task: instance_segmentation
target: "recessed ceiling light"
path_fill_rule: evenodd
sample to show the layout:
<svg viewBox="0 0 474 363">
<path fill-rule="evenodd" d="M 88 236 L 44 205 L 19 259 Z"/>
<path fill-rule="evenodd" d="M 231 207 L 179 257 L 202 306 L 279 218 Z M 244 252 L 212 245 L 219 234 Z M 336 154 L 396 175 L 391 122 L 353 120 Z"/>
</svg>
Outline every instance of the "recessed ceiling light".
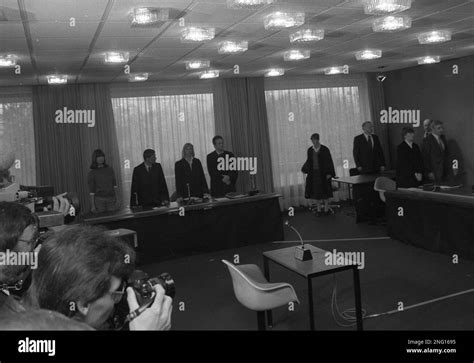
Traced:
<svg viewBox="0 0 474 363">
<path fill-rule="evenodd" d="M 307 29 L 301 29 L 295 32 L 290 35 L 290 42 L 294 43 L 295 41 L 296 43 L 303 42 L 311 42 L 318 41 L 324 39 L 324 30 L 322 29 L 313 29 L 309 28 Z"/>
<path fill-rule="evenodd" d="M 220 43 L 218 51 L 219 54 L 231 54 L 240 53 L 244 52 L 248 50 L 248 42 L 246 41 L 225 41 Z"/>
<path fill-rule="evenodd" d="M 325 72 L 323 72 L 327 75 L 346 74 L 349 72 L 349 67 L 347 66 L 340 66 L 336 67 L 332 67 L 325 69 Z"/>
<path fill-rule="evenodd" d="M 270 69 L 265 73 L 265 77 L 275 77 L 282 76 L 285 74 L 285 70 L 280 68 L 272 68 L 274 69 Z"/>
<path fill-rule="evenodd" d="M 366 14 L 373 15 L 383 15 L 396 13 L 410 9 L 412 4 L 412 0 L 364 0 L 364 10 Z"/>
<path fill-rule="evenodd" d="M 280 29 L 300 26 L 305 23 L 305 13 L 291 13 L 279 12 L 275 12 L 268 15 L 264 18 L 264 25 L 265 29 L 270 30 Z"/>
<path fill-rule="evenodd" d="M 47 76 L 48 84 L 54 85 L 65 84 L 67 83 L 67 75 L 49 75 Z"/>
<path fill-rule="evenodd" d="M 139 8 L 134 8 L 130 14 L 130 20 L 132 27 L 145 26 L 155 25 L 169 20 L 169 9 L 165 8 L 155 8 L 141 7 Z"/>
<path fill-rule="evenodd" d="M 199 42 L 208 41 L 214 39 L 215 35 L 215 29 L 213 28 L 193 27 L 188 27 L 184 28 L 181 34 L 181 41 L 184 42 Z"/>
<path fill-rule="evenodd" d="M 432 64 L 441 62 L 440 61 L 440 57 L 438 56 L 428 56 L 420 58 L 417 61 L 419 65 L 428 64 Z"/>
<path fill-rule="evenodd" d="M 210 67 L 210 61 L 208 60 L 192 60 L 186 62 L 186 69 L 189 70 L 195 70 L 199 69 L 208 68 Z"/>
<path fill-rule="evenodd" d="M 452 35 L 450 31 L 444 30 L 440 30 L 442 31 L 432 31 L 424 33 L 418 35 L 418 39 L 420 44 L 430 44 L 441 43 L 446 42 L 451 40 Z"/>
<path fill-rule="evenodd" d="M 145 72 L 146 73 L 134 73 L 129 75 L 129 82 L 143 82 L 148 80 L 149 74 Z"/>
<path fill-rule="evenodd" d="M 407 29 L 411 27 L 412 23 L 412 19 L 407 16 L 387 16 L 374 20 L 373 25 L 373 32 L 395 32 Z"/>
<path fill-rule="evenodd" d="M 211 71 L 206 71 L 201 73 L 199 77 L 201 79 L 207 79 L 218 78 L 220 74 L 219 71 L 215 70 L 209 70 Z"/>
<path fill-rule="evenodd" d="M 357 60 L 369 60 L 381 58 L 382 54 L 382 52 L 381 50 L 371 49 L 365 49 L 367 50 L 363 50 L 356 53 L 355 56 Z"/>
<path fill-rule="evenodd" d="M 270 4 L 274 2 L 274 0 L 227 0 L 227 4 L 229 8 L 234 9 L 254 9 L 260 7 L 264 5 Z"/>
<path fill-rule="evenodd" d="M 287 61 L 295 61 L 302 60 L 310 58 L 311 54 L 310 50 L 290 50 L 284 53 L 284 60 Z"/>
<path fill-rule="evenodd" d="M 118 52 L 114 51 L 112 52 L 107 52 L 105 55 L 105 62 L 108 63 L 125 63 L 129 61 L 129 52 Z"/>
<path fill-rule="evenodd" d="M 8 55 L 0 56 L 0 67 L 12 67 L 16 65 L 16 60 L 14 56 L 10 54 Z"/>
</svg>

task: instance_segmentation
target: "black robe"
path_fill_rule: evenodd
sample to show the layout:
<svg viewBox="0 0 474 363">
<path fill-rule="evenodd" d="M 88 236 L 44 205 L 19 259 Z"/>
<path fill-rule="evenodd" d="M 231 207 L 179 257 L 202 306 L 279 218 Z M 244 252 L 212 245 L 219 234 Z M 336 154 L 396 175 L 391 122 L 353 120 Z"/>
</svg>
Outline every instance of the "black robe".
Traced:
<svg viewBox="0 0 474 363">
<path fill-rule="evenodd" d="M 396 173 L 397 187 L 406 188 L 417 187 L 422 184 L 415 178 L 415 173 L 423 174 L 423 160 L 421 151 L 417 144 L 413 143 L 411 149 L 409 146 L 404 140 L 397 148 L 397 162 Z"/>
<path fill-rule="evenodd" d="M 220 155 L 215 151 L 207 155 L 207 166 L 210 177 L 211 195 L 216 198 L 224 197 L 228 193 L 237 191 L 235 186 L 239 174 L 235 171 L 222 171 L 218 170 L 218 158 L 225 158 L 228 154 L 232 159 L 236 156 L 231 152 L 225 151 Z M 222 180 L 224 175 L 228 175 L 230 178 L 230 185 L 225 184 Z"/>
<path fill-rule="evenodd" d="M 192 170 L 189 164 L 184 158 L 175 163 L 176 191 L 177 197 L 188 198 L 188 189 L 187 184 L 189 184 L 191 197 L 195 197 L 202 198 L 204 194 L 208 194 L 209 191 L 202 165 L 199 159 L 195 158 L 194 157 L 192 165 Z"/>
<path fill-rule="evenodd" d="M 317 200 L 329 198 L 333 196 L 332 187 L 332 180 L 325 177 L 330 174 L 332 178 L 336 176 L 333 161 L 329 150 L 326 146 L 322 145 L 318 154 L 319 166 L 319 173 L 316 173 L 313 169 L 313 152 L 314 148 L 310 147 L 307 152 L 307 160 L 301 169 L 303 173 L 307 174 L 305 192 L 305 198 L 310 199 L 315 199 Z M 314 190 L 316 185 L 320 185 L 321 190 Z M 318 181 L 314 179 L 318 177 Z"/>
<path fill-rule="evenodd" d="M 132 179 L 131 195 L 130 206 L 135 206 L 137 205 L 145 207 L 150 207 L 161 206 L 163 202 L 170 201 L 169 193 L 161 164 L 157 163 L 153 164 L 149 172 L 147 171 L 144 162 L 138 166 L 134 168 Z"/>
</svg>

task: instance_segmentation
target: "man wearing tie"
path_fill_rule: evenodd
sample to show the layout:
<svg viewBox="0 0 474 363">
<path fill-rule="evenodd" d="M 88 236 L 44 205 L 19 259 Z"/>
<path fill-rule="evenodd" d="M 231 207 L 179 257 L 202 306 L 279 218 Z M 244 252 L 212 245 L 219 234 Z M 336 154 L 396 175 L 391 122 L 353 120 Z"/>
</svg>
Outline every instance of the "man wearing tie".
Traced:
<svg viewBox="0 0 474 363">
<path fill-rule="evenodd" d="M 448 155 L 447 142 L 444 133 L 443 123 L 440 121 L 433 121 L 431 129 L 431 134 L 426 137 L 423 142 L 423 151 L 425 174 L 428 180 L 435 183 L 440 183 L 445 181 L 448 175 L 449 168 L 448 161 Z"/>
<path fill-rule="evenodd" d="M 396 169 L 397 187 L 402 188 L 408 188 L 417 187 L 421 184 L 423 176 L 423 158 L 420 149 L 416 143 L 414 143 L 414 136 L 415 132 L 413 128 L 409 127 L 403 127 L 402 134 L 403 141 L 397 148 L 397 165 Z"/>
<path fill-rule="evenodd" d="M 423 123 L 424 130 L 424 134 L 423 139 L 426 139 L 431 133 L 431 128 L 433 121 L 429 119 L 426 119 Z"/>
<path fill-rule="evenodd" d="M 238 175 L 237 171 L 218 171 L 218 160 L 221 158 L 225 158 L 227 154 L 231 158 L 235 158 L 234 153 L 224 150 L 224 139 L 220 136 L 216 136 L 212 139 L 215 151 L 207 155 L 207 166 L 211 181 L 211 195 L 216 198 L 224 197 L 226 194 L 237 191 L 235 186 Z"/>
<path fill-rule="evenodd" d="M 375 174 L 384 171 L 386 166 L 385 163 L 384 154 L 379 140 L 377 136 L 373 134 L 373 126 L 372 122 L 368 121 L 363 123 L 362 127 L 363 131 L 363 134 L 359 135 L 354 138 L 353 150 L 353 154 L 356 166 L 360 174 Z"/>
<path fill-rule="evenodd" d="M 144 162 L 138 166 L 134 168 L 132 179 L 131 196 L 130 206 L 157 207 L 169 204 L 169 193 L 161 164 L 156 163 L 156 154 L 154 150 L 148 149 L 143 153 Z"/>
</svg>

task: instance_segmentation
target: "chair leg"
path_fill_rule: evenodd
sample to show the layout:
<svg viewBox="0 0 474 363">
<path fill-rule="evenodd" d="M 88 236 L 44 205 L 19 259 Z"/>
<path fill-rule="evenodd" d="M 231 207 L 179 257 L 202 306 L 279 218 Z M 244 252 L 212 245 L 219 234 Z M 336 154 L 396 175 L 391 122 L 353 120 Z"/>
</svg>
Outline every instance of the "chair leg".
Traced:
<svg viewBox="0 0 474 363">
<path fill-rule="evenodd" d="M 258 313 L 257 311 L 258 326 L 258 330 L 260 331 L 264 331 L 266 330 L 265 313 L 264 311 L 259 311 Z"/>
</svg>

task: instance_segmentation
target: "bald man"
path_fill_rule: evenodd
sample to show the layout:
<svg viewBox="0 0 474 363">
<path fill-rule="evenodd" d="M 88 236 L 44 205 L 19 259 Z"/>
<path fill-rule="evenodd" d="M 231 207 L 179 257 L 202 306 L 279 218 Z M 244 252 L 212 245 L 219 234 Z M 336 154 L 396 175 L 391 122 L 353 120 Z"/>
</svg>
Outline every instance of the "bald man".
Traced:
<svg viewBox="0 0 474 363">
<path fill-rule="evenodd" d="M 429 135 L 431 134 L 431 129 L 433 122 L 431 119 L 427 119 L 423 121 L 424 133 L 424 139 Z"/>
</svg>

